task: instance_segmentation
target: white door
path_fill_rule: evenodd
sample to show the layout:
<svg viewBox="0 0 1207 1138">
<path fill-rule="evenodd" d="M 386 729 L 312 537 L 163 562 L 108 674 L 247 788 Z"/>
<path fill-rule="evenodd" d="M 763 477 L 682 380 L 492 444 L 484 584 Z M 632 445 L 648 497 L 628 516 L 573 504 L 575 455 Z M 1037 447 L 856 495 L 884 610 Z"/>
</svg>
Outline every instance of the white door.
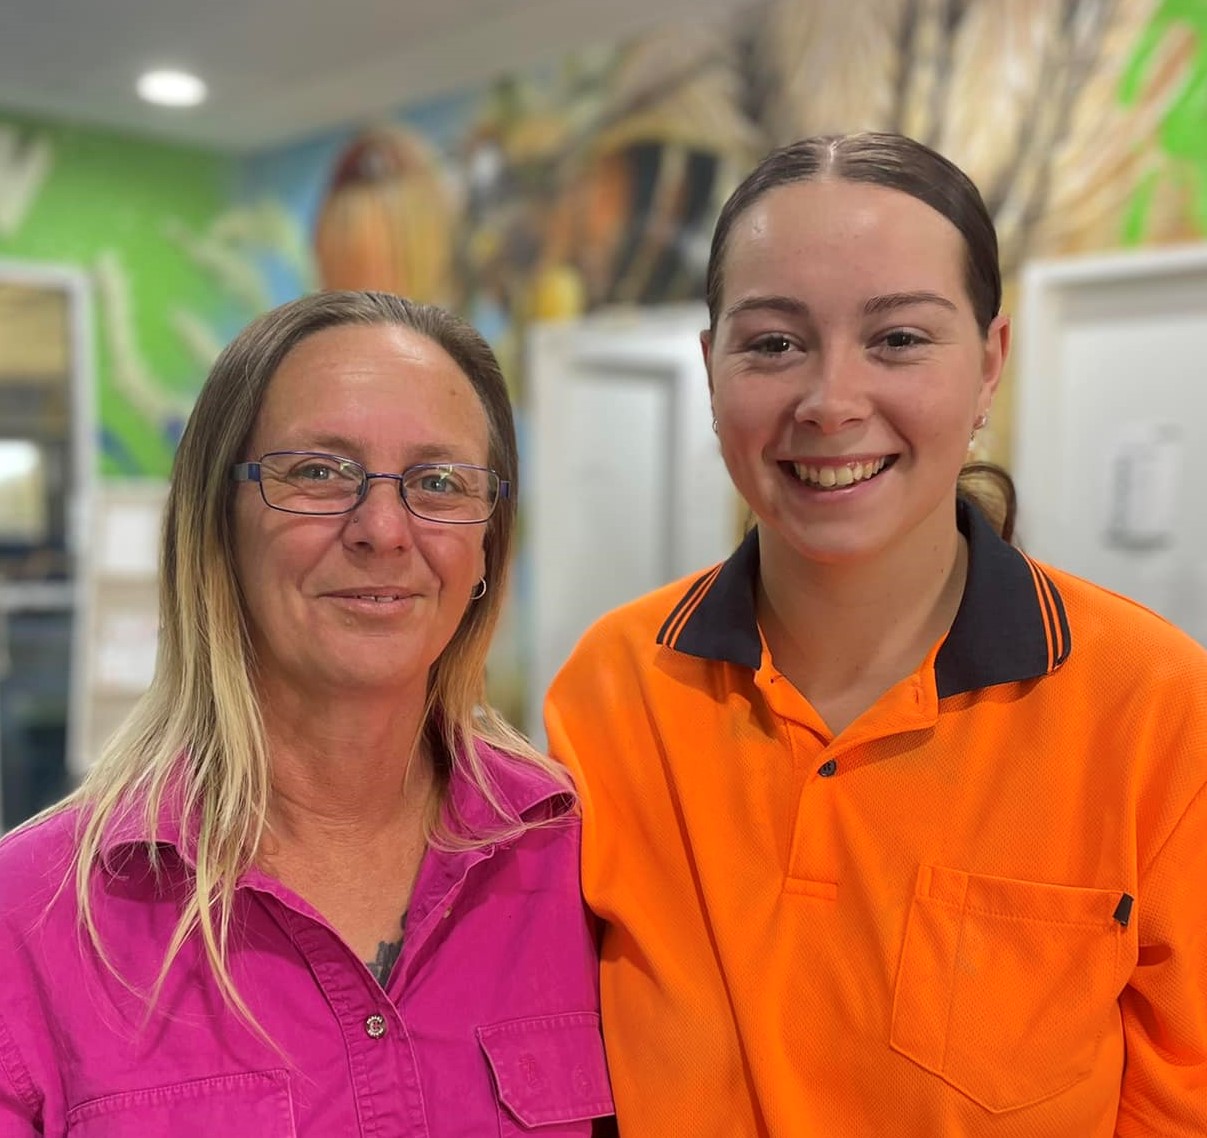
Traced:
<svg viewBox="0 0 1207 1138">
<path fill-rule="evenodd" d="M 1207 478 L 1199 456 L 1207 452 L 1207 246 L 1203 245 L 1034 263 L 1025 273 L 1018 330 L 1020 347 L 1014 465 L 1019 494 L 1019 535 L 1029 553 L 1141 601 L 1207 644 Z"/>
<path fill-rule="evenodd" d="M 541 709 L 546 688 L 581 635 L 597 617 L 623 602 L 726 557 L 734 545 L 736 505 L 714 432 L 698 333 L 707 326 L 707 310 L 695 305 L 595 314 L 576 321 L 535 326 L 528 341 L 527 378 L 532 419 L 521 488 L 528 534 L 526 568 L 533 628 L 526 728 L 539 746 L 544 743 Z"/>
</svg>

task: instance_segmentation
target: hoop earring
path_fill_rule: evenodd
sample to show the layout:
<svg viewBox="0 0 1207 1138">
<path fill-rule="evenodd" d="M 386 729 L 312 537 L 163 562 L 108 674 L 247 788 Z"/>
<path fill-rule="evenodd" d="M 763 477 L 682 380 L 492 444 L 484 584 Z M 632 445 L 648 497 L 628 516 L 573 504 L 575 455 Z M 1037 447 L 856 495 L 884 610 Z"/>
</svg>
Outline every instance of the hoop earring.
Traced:
<svg viewBox="0 0 1207 1138">
<path fill-rule="evenodd" d="M 718 433 L 718 421 L 716 417 L 713 417 L 711 423 L 711 427 L 714 434 Z"/>
<path fill-rule="evenodd" d="M 470 594 L 470 600 L 475 601 L 479 600 L 487 594 L 488 586 L 484 576 L 474 587 Z"/>
</svg>

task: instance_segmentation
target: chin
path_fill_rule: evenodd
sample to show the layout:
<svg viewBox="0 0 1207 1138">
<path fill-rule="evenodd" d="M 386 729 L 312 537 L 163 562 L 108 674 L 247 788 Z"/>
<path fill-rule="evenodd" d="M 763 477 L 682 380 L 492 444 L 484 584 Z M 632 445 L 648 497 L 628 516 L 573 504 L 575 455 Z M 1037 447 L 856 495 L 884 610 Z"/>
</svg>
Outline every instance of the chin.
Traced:
<svg viewBox="0 0 1207 1138">
<path fill-rule="evenodd" d="M 821 566 L 853 566 L 874 561 L 885 553 L 906 534 L 898 528 L 880 527 L 865 521 L 838 522 L 794 521 L 787 525 L 769 525 L 776 539 L 804 562 Z"/>
</svg>

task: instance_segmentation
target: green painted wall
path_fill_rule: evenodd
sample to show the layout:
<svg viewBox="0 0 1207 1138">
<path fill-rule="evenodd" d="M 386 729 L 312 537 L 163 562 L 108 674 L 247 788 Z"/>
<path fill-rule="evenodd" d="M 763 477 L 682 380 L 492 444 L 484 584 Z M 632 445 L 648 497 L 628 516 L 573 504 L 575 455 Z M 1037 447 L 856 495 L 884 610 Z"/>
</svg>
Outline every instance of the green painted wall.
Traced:
<svg viewBox="0 0 1207 1138">
<path fill-rule="evenodd" d="M 236 162 L 228 156 L 128 137 L 94 129 L 41 122 L 0 112 L 0 214 L 0 258 L 56 264 L 83 269 L 93 279 L 101 469 L 104 475 L 166 476 L 183 415 L 205 374 L 213 344 L 221 341 L 240 317 L 222 284 L 198 257 L 192 238 L 205 231 L 228 204 Z"/>
</svg>

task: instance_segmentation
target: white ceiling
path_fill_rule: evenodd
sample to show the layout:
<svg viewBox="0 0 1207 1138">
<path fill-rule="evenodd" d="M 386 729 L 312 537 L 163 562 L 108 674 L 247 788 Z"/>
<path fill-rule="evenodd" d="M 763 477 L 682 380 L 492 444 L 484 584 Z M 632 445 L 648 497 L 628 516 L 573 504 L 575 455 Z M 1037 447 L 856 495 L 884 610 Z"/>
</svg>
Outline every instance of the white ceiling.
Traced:
<svg viewBox="0 0 1207 1138">
<path fill-rule="evenodd" d="M 741 6 L 743 0 L 507 0 L 0 0 L 0 109 L 79 121 L 211 147 L 243 151 L 284 143 L 322 129 L 388 111 L 432 95 L 474 85 L 577 48 L 615 41 L 653 26 L 677 20 L 698 21 Z M 200 75 L 210 86 L 211 100 L 196 109 L 169 110 L 140 103 L 133 90 L 141 71 L 164 66 L 183 67 Z"/>
</svg>

